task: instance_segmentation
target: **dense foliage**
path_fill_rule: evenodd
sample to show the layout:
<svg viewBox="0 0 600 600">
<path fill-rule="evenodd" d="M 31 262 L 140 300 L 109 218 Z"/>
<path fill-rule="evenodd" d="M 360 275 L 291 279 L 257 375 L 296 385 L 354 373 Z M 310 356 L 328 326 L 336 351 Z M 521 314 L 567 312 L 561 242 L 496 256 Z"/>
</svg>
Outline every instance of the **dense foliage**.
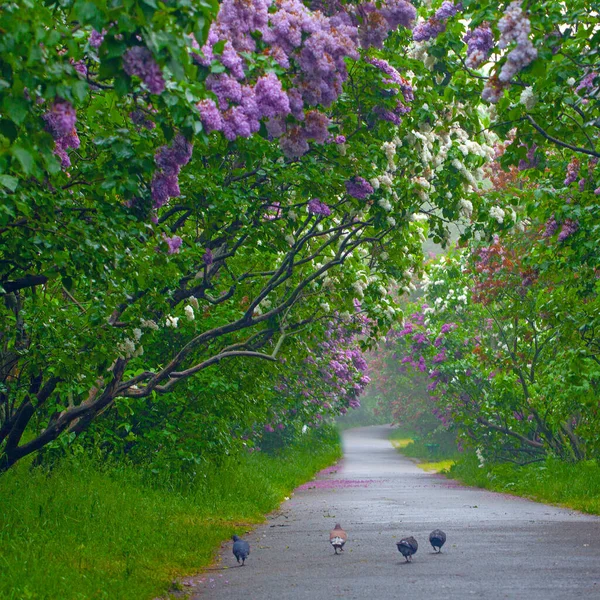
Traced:
<svg viewBox="0 0 600 600">
<path fill-rule="evenodd" d="M 462 238 L 491 249 L 494 229 L 509 252 L 532 255 L 514 268 L 541 281 L 530 302 L 518 303 L 520 324 L 536 316 L 533 327 L 516 335 L 573 340 L 563 369 L 587 368 L 580 391 L 561 394 L 558 408 L 529 430 L 519 421 L 518 446 L 582 454 L 582 428 L 593 427 L 587 412 L 579 418 L 575 405 L 593 398 L 597 352 L 595 297 L 598 173 L 598 5 L 581 0 L 564 5 L 548 1 L 411 3 L 401 0 L 360 3 L 251 0 L 153 2 L 147 0 L 38 2 L 4 3 L 0 9 L 0 186 L 0 291 L 3 295 L 0 370 L 0 447 L 3 469 L 28 454 L 91 430 L 102 443 L 132 453 L 145 441 L 154 448 L 172 446 L 192 462 L 208 450 L 219 456 L 237 444 L 260 445 L 263 435 L 301 428 L 352 406 L 367 381 L 360 349 L 401 317 L 394 292 L 407 292 L 421 272 L 422 244 L 426 234 L 446 245 L 451 222 L 458 222 Z M 503 298 L 474 299 L 475 314 L 492 305 L 507 318 L 515 302 Z M 463 295 L 491 293 L 497 273 L 479 272 L 481 289 Z M 514 429 L 490 414 L 480 416 L 497 428 Z M 539 312 L 549 313 L 547 329 L 537 331 Z M 534 242 L 541 223 L 547 223 L 545 242 Z M 559 282 L 565 269 L 578 284 Z M 544 355 L 545 377 L 554 370 Z"/>
</svg>

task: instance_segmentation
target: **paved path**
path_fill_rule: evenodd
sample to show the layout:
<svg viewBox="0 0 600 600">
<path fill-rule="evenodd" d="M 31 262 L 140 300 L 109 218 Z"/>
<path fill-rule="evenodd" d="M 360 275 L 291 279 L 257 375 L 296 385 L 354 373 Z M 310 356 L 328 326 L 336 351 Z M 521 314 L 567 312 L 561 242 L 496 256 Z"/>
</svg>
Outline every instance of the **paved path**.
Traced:
<svg viewBox="0 0 600 600">
<path fill-rule="evenodd" d="M 218 569 L 209 571 L 195 589 L 194 599 L 226 600 L 329 600 L 337 598 L 367 600 L 465 598 L 546 600 L 575 598 L 600 599 L 600 519 L 582 514 L 497 493 L 463 487 L 440 476 L 427 474 L 396 452 L 387 439 L 389 427 L 372 427 L 350 430 L 344 434 L 345 457 L 338 471 L 321 477 L 314 488 L 299 489 L 267 523 L 245 536 L 251 543 L 251 554 L 245 568 L 237 568 L 229 543 L 223 549 Z M 335 556 L 328 542 L 328 532 L 338 520 L 350 535 L 344 554 Z M 416 537 L 420 547 L 411 564 L 405 564 L 394 543 L 409 533 Z M 449 537 L 441 555 L 433 554 L 427 540 L 430 531 L 438 526 L 444 529 Z"/>
</svg>

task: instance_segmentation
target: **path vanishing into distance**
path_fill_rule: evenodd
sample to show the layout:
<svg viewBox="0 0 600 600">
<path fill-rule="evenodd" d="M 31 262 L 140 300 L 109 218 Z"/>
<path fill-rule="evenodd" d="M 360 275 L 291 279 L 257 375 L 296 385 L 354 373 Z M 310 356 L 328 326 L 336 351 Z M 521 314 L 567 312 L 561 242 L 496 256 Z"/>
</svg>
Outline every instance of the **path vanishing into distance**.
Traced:
<svg viewBox="0 0 600 600">
<path fill-rule="evenodd" d="M 330 600 L 336 598 L 364 600 L 459 598 L 563 599 L 600 597 L 600 518 L 511 496 L 462 486 L 439 475 L 425 473 L 395 450 L 387 439 L 389 426 L 352 429 L 343 434 L 345 456 L 337 469 L 300 488 L 261 526 L 244 536 L 252 546 L 246 567 L 237 567 L 229 543 L 223 547 L 217 566 L 190 580 L 193 599 L 300 600 Z M 394 544 L 403 536 L 414 535 L 420 544 L 412 563 L 405 563 Z M 335 556 L 327 535 L 338 521 L 349 534 L 344 554 Z M 434 554 L 428 542 L 429 532 L 440 526 L 449 538 L 440 555 Z"/>
</svg>

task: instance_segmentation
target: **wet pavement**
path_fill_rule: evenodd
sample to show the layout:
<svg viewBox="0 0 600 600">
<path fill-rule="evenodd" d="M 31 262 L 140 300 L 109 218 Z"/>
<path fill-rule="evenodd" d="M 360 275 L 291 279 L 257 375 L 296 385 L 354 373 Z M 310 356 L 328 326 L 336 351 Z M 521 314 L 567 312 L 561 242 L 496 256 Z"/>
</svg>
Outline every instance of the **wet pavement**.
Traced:
<svg viewBox="0 0 600 600">
<path fill-rule="evenodd" d="M 229 544 L 224 545 L 217 567 L 194 579 L 192 599 L 301 600 L 328 600 L 339 598 L 350 600 L 465 598 L 545 600 L 575 598 L 600 598 L 600 518 L 511 496 L 464 487 L 439 475 L 425 473 L 397 452 L 388 440 L 389 426 L 353 429 L 344 433 L 344 459 L 336 468 L 299 488 L 266 523 L 243 537 L 251 543 L 251 553 L 245 567 L 237 567 Z M 328 533 L 338 521 L 349 535 L 344 553 L 336 556 L 328 541 Z M 401 537 L 414 535 L 420 545 L 412 563 L 405 563 L 395 544 Z M 429 531 L 439 527 L 447 533 L 448 540 L 441 554 L 434 554 L 428 542 Z"/>
</svg>

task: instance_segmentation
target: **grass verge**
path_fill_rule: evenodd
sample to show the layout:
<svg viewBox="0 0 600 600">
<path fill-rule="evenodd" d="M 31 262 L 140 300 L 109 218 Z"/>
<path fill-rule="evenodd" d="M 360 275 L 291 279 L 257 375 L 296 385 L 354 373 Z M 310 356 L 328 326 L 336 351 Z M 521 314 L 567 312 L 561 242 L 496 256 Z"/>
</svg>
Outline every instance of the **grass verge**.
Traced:
<svg viewBox="0 0 600 600">
<path fill-rule="evenodd" d="M 175 577 L 196 572 L 211 563 L 222 540 L 264 520 L 264 515 L 275 508 L 296 487 L 341 456 L 338 437 L 318 440 L 311 435 L 276 456 L 259 453 L 231 459 L 219 466 L 205 469 L 193 486 L 178 490 L 173 486 L 150 481 L 141 469 L 119 465 L 102 465 L 81 459 L 66 459 L 50 473 L 20 464 L 0 478 L 0 599 L 9 600 L 148 600 L 167 591 Z"/>
<path fill-rule="evenodd" d="M 537 501 L 555 504 L 593 514 L 600 514 L 600 467 L 595 459 L 576 463 L 569 463 L 553 458 L 549 458 L 542 462 L 521 466 L 505 463 L 499 464 L 485 463 L 481 468 L 476 457 L 472 455 L 467 455 L 449 470 L 448 475 L 466 484 L 491 490 L 523 496 Z"/>
<path fill-rule="evenodd" d="M 409 431 L 395 429 L 390 432 L 390 441 L 403 455 L 418 459 L 418 466 L 427 471 L 440 472 L 467 485 L 529 498 L 533 500 L 562 506 L 591 514 L 600 515 L 600 466 L 596 460 L 582 461 L 578 463 L 569 463 L 553 458 L 549 458 L 542 462 L 521 466 L 510 463 L 485 463 L 481 465 L 473 453 L 458 453 L 455 448 L 440 439 L 437 445 L 426 444 Z"/>
</svg>

